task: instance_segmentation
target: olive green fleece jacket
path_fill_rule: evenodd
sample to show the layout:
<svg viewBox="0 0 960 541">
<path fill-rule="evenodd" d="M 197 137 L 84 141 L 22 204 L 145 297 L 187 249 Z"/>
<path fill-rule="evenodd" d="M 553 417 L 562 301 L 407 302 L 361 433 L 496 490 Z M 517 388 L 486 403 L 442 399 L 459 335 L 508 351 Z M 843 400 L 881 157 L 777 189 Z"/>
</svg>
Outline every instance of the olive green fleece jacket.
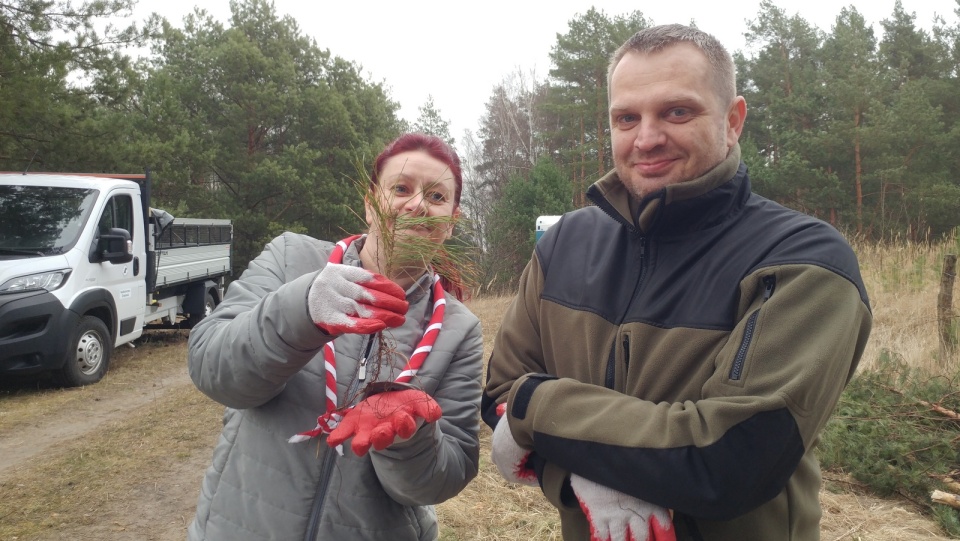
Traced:
<svg viewBox="0 0 960 541">
<path fill-rule="evenodd" d="M 672 510 L 679 540 L 732 541 L 819 540 L 819 466 L 813 451 L 819 434 L 857 366 L 873 321 L 855 255 L 843 237 L 827 224 L 751 193 L 747 172 L 736 146 L 727 159 L 702 177 L 650 194 L 632 210 L 628 194 L 614 172 L 599 180 L 587 191 L 595 206 L 568 213 L 543 236 L 521 278 L 518 294 L 505 315 L 490 358 L 482 406 L 484 420 L 492 427 L 497 423 L 496 405 L 506 401 L 510 428 L 518 444 L 531 450 L 543 493 L 559 510 L 565 540 L 589 539 L 589 526 L 569 486 L 569 472 Z"/>
</svg>

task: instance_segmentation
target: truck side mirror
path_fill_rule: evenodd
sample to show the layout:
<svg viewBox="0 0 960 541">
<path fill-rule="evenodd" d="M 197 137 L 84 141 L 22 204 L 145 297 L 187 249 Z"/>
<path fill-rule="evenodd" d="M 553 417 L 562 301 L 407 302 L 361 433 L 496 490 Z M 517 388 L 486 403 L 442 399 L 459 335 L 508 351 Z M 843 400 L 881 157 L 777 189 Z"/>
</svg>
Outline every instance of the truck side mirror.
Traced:
<svg viewBox="0 0 960 541">
<path fill-rule="evenodd" d="M 111 228 L 108 233 L 99 235 L 97 246 L 97 251 L 100 261 L 107 261 L 113 263 L 127 263 L 133 260 L 133 250 L 130 233 L 126 230 L 121 228 Z"/>
</svg>

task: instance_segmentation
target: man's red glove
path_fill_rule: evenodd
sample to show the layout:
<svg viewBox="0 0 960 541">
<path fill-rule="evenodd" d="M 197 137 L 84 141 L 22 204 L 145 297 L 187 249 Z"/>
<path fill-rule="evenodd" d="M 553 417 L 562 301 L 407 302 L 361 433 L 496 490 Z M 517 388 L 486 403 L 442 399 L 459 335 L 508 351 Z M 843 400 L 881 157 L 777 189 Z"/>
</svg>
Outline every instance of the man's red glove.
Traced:
<svg viewBox="0 0 960 541">
<path fill-rule="evenodd" d="M 590 524 L 591 541 L 676 541 L 676 532 L 673 526 L 670 511 L 588 480 L 575 474 L 571 474 L 570 481 L 580 505 Z"/>
<path fill-rule="evenodd" d="M 358 334 L 372 334 L 387 328 L 397 327 L 403 324 L 409 304 L 405 299 L 405 293 L 401 287 L 384 276 L 360 268 L 342 264 L 328 263 L 315 279 L 308 292 L 308 309 L 313 322 L 322 330 L 331 336 L 345 333 Z"/>
<path fill-rule="evenodd" d="M 357 456 L 364 456 L 372 446 L 377 450 L 382 450 L 392 444 L 398 439 L 408 439 L 416 432 L 419 418 L 432 423 L 442 417 L 442 410 L 433 398 L 420 389 L 406 389 L 404 390 L 383 392 L 368 397 L 346 412 L 338 425 L 328 436 L 326 444 L 336 447 L 352 437 L 351 448 Z"/>
<path fill-rule="evenodd" d="M 535 472 L 529 462 L 531 451 L 521 448 L 512 435 L 508 423 L 507 417 L 504 415 L 506 403 L 497 405 L 497 413 L 500 417 L 493 433 L 491 458 L 503 477 L 509 482 L 530 486 L 538 486 L 539 483 Z"/>
</svg>

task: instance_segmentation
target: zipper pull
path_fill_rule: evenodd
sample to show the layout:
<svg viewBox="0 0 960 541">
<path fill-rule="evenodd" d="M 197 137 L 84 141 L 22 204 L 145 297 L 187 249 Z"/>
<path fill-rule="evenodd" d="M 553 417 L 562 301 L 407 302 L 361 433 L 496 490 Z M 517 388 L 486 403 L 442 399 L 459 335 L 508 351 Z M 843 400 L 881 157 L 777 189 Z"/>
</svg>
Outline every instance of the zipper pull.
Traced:
<svg viewBox="0 0 960 541">
<path fill-rule="evenodd" d="M 765 288 L 763 296 L 763 302 L 767 301 L 771 297 L 776 285 L 776 280 L 775 275 L 769 275 L 762 278 Z"/>
<path fill-rule="evenodd" d="M 373 343 L 373 338 L 371 335 L 368 339 L 365 351 L 363 355 L 359 360 L 358 377 L 358 382 L 364 382 L 366 375 L 366 366 L 367 360 L 371 354 Z"/>
</svg>

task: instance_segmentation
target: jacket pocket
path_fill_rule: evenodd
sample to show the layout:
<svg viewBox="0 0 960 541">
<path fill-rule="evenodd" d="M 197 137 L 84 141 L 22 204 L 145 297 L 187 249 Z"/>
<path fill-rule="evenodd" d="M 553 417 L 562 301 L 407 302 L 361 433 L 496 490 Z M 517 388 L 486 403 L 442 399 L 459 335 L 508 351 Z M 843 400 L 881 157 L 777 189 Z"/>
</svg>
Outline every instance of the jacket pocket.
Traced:
<svg viewBox="0 0 960 541">
<path fill-rule="evenodd" d="M 614 338 L 613 344 L 610 350 L 604 374 L 604 384 L 607 388 L 623 392 L 623 383 L 627 379 L 630 366 L 631 356 L 631 335 L 629 331 L 625 331 L 621 330 Z M 617 374 L 619 370 L 621 373 L 621 384 L 617 385 Z"/>
<path fill-rule="evenodd" d="M 762 306 L 772 295 L 776 286 L 776 279 L 774 274 L 762 277 L 764 291 L 761 303 L 761 308 L 758 308 L 749 315 L 741 342 L 729 374 L 730 381 L 739 381 L 742 376 L 745 361 L 755 334 L 756 326 Z"/>
</svg>

